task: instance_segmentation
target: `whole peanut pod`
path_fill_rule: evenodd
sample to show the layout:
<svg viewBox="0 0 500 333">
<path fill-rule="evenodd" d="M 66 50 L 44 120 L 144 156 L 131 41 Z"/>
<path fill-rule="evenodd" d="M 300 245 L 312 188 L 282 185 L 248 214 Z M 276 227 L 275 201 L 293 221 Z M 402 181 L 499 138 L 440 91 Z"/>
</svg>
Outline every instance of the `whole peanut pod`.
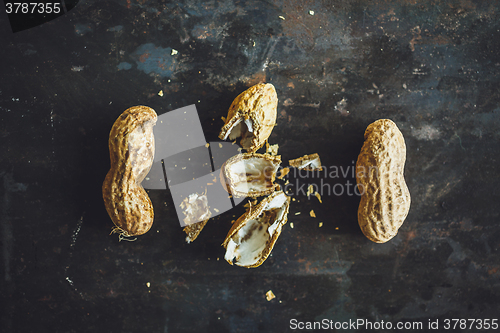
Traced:
<svg viewBox="0 0 500 333">
<path fill-rule="evenodd" d="M 128 109 L 121 114 L 115 122 L 110 132 L 109 139 L 109 146 L 111 167 L 105 178 L 102 188 L 104 203 L 107 211 L 115 226 L 112 232 L 119 233 L 120 238 L 141 235 L 147 232 L 153 224 L 154 212 L 152 203 L 141 183 L 149 171 L 153 162 L 155 149 L 153 131 L 153 127 L 156 123 L 157 115 L 153 109 L 145 106 L 136 106 Z"/>
<path fill-rule="evenodd" d="M 410 208 L 410 194 L 404 178 L 404 168 L 406 157 L 406 147 L 404 137 L 394 122 L 388 119 L 380 119 L 369 125 L 364 134 L 365 141 L 363 145 L 356 164 L 356 174 L 358 190 L 362 194 L 358 210 L 358 222 L 362 231 L 367 238 L 378 243 L 386 242 L 395 236 L 406 218 Z"/>
</svg>

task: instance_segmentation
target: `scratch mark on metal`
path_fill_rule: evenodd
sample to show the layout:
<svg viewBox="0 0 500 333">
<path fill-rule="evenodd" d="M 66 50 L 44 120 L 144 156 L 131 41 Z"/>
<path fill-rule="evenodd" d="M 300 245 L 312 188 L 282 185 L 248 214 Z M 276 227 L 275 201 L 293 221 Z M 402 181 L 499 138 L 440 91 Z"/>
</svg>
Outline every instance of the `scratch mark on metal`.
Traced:
<svg viewBox="0 0 500 333">
<path fill-rule="evenodd" d="M 55 135 L 54 120 L 55 116 L 54 114 L 54 110 L 52 109 L 50 113 L 50 125 L 52 129 L 51 141 L 52 143 L 52 154 L 55 155 Z"/>
<path fill-rule="evenodd" d="M 278 41 L 279 41 L 279 36 L 278 38 L 272 37 L 269 41 L 265 51 L 264 50 L 265 56 L 265 58 L 262 66 L 262 70 L 266 69 L 273 54 Z"/>
<path fill-rule="evenodd" d="M 67 281 L 74 291 L 80 295 L 82 299 L 85 299 L 84 295 L 75 287 L 73 280 L 69 277 L 68 273 L 68 269 L 69 269 L 71 264 L 71 260 L 73 256 L 74 250 L 76 243 L 77 238 L 82 226 L 83 222 L 83 214 L 80 219 L 79 219 L 75 228 L 72 234 L 69 252 L 69 262 L 67 266 L 65 267 L 64 272 L 65 280 Z"/>
<path fill-rule="evenodd" d="M 460 136 L 456 133 L 454 133 L 454 137 L 457 137 L 458 138 L 460 147 L 465 151 L 467 150 L 463 147 L 462 142 Z"/>
<path fill-rule="evenodd" d="M 14 238 L 13 236 L 11 218 L 9 217 L 10 203 L 11 201 L 9 193 L 21 191 L 26 191 L 27 185 L 21 183 L 17 183 L 14 181 L 12 173 L 7 173 L 1 172 L 0 176 L 3 176 L 3 180 L 4 194 L 1 206 L 0 221 L 2 233 L 2 245 L 4 266 L 5 268 L 4 278 L 6 282 L 10 282 L 12 279 L 10 267 L 11 254 L 13 245 Z"/>
</svg>

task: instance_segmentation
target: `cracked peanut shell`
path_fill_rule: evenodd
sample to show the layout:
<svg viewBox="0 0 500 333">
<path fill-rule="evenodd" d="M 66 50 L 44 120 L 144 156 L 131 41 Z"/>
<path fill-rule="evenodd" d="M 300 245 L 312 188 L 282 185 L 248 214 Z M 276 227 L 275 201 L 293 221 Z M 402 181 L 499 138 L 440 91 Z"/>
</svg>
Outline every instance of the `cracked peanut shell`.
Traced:
<svg viewBox="0 0 500 333">
<path fill-rule="evenodd" d="M 277 191 L 265 198 L 257 206 L 250 206 L 248 210 L 234 223 L 222 245 L 226 248 L 225 259 L 228 263 L 248 268 L 252 268 L 260 266 L 269 256 L 286 222 L 289 209 L 290 199 L 283 191 Z"/>
<path fill-rule="evenodd" d="M 361 199 L 358 210 L 358 223 L 365 236 L 374 242 L 381 243 L 387 242 L 395 236 L 406 218 L 410 208 L 410 194 L 404 178 L 404 168 L 406 157 L 406 147 L 404 137 L 394 122 L 388 119 L 382 119 L 376 121 L 368 126 L 364 135 L 365 141 L 363 145 L 356 164 L 356 176 Z"/>
<path fill-rule="evenodd" d="M 274 184 L 277 171 L 281 162 L 281 156 L 273 156 L 268 154 L 248 153 L 244 153 L 233 156 L 225 162 L 221 169 L 221 180 L 225 189 L 232 195 L 236 197 L 257 197 L 270 194 L 278 188 L 278 184 Z"/>
<path fill-rule="evenodd" d="M 275 88 L 272 84 L 261 83 L 251 87 L 236 97 L 229 108 L 225 123 L 218 137 L 223 140 L 234 140 L 241 137 L 240 144 L 246 151 L 251 153 L 256 151 L 263 146 L 270 135 L 276 123 L 277 109 L 278 100 Z"/>
</svg>

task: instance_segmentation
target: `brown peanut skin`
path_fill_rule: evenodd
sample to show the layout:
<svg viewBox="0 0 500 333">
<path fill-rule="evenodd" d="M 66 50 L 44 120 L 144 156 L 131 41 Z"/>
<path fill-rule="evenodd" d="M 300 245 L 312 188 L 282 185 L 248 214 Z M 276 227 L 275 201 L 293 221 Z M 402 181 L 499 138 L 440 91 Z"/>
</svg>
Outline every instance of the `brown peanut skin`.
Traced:
<svg viewBox="0 0 500 333">
<path fill-rule="evenodd" d="M 141 183 L 149 171 L 153 162 L 155 148 L 154 144 L 153 127 L 156 123 L 157 115 L 153 109 L 145 106 L 136 106 L 128 109 L 121 114 L 115 122 L 110 132 L 109 139 L 109 146 L 111 166 L 105 178 L 102 188 L 104 203 L 107 211 L 112 221 L 121 231 L 124 236 L 135 236 L 144 234 L 151 228 L 154 218 L 154 212 L 152 203 Z"/>
<path fill-rule="evenodd" d="M 378 243 L 385 243 L 394 237 L 403 223 L 409 211 L 411 201 L 409 191 L 404 178 L 404 166 L 406 158 L 406 147 L 403 135 L 394 122 L 388 119 L 380 119 L 369 125 L 366 130 L 364 136 L 365 140 L 356 164 L 356 175 L 359 191 L 362 195 L 358 210 L 358 223 L 365 236 L 372 241 Z"/>
</svg>

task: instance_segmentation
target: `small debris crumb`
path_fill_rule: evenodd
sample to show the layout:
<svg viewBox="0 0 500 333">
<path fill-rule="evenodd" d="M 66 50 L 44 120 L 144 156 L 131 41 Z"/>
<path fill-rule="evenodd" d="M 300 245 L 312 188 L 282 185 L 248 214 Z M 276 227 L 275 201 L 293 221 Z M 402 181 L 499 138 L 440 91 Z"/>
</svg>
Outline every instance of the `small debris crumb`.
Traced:
<svg viewBox="0 0 500 333">
<path fill-rule="evenodd" d="M 72 66 L 71 70 L 75 72 L 78 72 L 83 71 L 85 66 Z"/>
<path fill-rule="evenodd" d="M 269 290 L 266 294 L 266 297 L 267 301 L 270 301 L 276 297 L 272 291 L 273 290 Z"/>
<path fill-rule="evenodd" d="M 300 215 L 302 213 L 300 212 L 296 212 L 295 215 Z"/>
<path fill-rule="evenodd" d="M 149 289 L 150 286 L 150 282 L 147 282 L 146 285 Z"/>
<path fill-rule="evenodd" d="M 312 193 L 313 195 L 314 188 L 312 184 L 311 183 L 308 187 L 307 192 L 307 197 L 309 197 Z"/>
<path fill-rule="evenodd" d="M 281 16 L 279 16 L 280 19 L 285 20 L 285 17 Z"/>
<path fill-rule="evenodd" d="M 323 226 L 323 222 L 319 222 L 319 225 L 317 225 L 321 228 Z"/>
<path fill-rule="evenodd" d="M 205 147 L 208 148 L 209 147 L 209 143 L 206 143 Z"/>
<path fill-rule="evenodd" d="M 222 144 L 220 142 L 219 144 L 219 148 L 223 148 Z"/>
<path fill-rule="evenodd" d="M 178 54 L 178 51 L 174 49 L 172 49 L 171 54 L 171 55 L 175 55 Z"/>
<path fill-rule="evenodd" d="M 316 14 L 315 13 L 313 10 L 309 10 L 309 14 L 312 15 Z"/>
<path fill-rule="evenodd" d="M 318 199 L 321 204 L 322 202 L 321 195 L 317 192 L 314 193 L 314 194 Z"/>
<path fill-rule="evenodd" d="M 312 211 L 311 209 L 310 214 L 310 216 L 315 218 L 316 216 L 313 209 Z"/>
<path fill-rule="evenodd" d="M 290 226 L 293 230 L 294 226 L 293 221 L 292 223 L 291 221 Z"/>
<path fill-rule="evenodd" d="M 164 96 L 163 90 L 161 90 L 158 92 L 158 96 L 163 97 L 163 94 Z"/>
<path fill-rule="evenodd" d="M 286 168 L 280 169 L 280 175 L 276 177 L 279 179 L 283 179 L 290 171 L 289 167 L 284 167 Z M 287 181 L 288 183 L 288 180 Z"/>
<path fill-rule="evenodd" d="M 276 156 L 278 153 L 279 146 L 278 144 L 270 145 L 266 140 L 266 153 L 271 154 L 269 155 Z"/>
</svg>

